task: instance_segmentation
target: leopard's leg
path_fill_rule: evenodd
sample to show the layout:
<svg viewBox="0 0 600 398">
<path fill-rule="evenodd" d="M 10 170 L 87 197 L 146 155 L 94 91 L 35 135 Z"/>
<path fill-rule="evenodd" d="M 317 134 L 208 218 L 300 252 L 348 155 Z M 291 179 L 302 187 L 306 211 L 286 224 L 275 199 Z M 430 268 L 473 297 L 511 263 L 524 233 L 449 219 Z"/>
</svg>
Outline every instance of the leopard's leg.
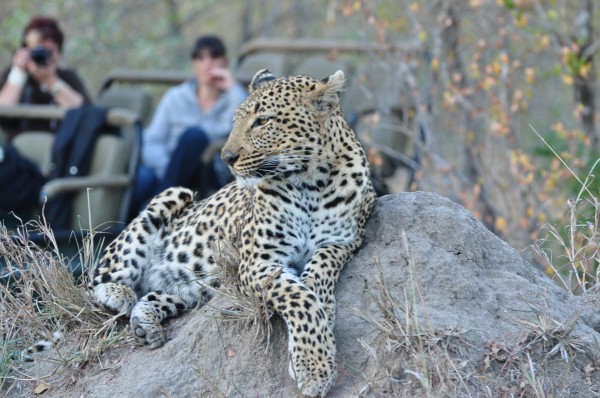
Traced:
<svg viewBox="0 0 600 398">
<path fill-rule="evenodd" d="M 288 332 L 288 348 L 290 355 L 290 361 L 289 372 L 291 377 L 296 380 L 300 393 L 306 396 L 324 396 L 335 382 L 337 373 L 335 360 L 336 352 L 335 342 L 332 329 L 329 324 L 324 306 L 316 295 L 299 280 L 297 276 L 287 272 L 279 265 L 266 266 L 261 264 L 260 270 L 250 271 L 241 264 L 239 276 L 242 285 L 249 283 L 253 294 L 264 302 L 282 317 L 286 323 Z"/>
<path fill-rule="evenodd" d="M 132 311 L 130 321 L 131 330 L 139 343 L 146 344 L 152 349 L 162 346 L 166 341 L 161 323 L 166 319 L 177 316 L 183 311 L 205 303 L 211 298 L 212 287 L 217 282 L 216 273 L 212 272 L 201 274 L 195 273 L 194 269 L 183 265 L 170 262 L 159 265 L 150 270 L 148 278 L 148 283 L 152 291 L 143 296 L 135 305 Z"/>
<path fill-rule="evenodd" d="M 333 330 L 335 322 L 335 287 L 339 278 L 340 273 L 346 263 L 351 257 L 355 249 L 360 244 L 356 243 L 351 245 L 337 245 L 333 244 L 324 246 L 316 250 L 310 261 L 308 262 L 303 271 L 300 278 L 303 283 L 315 293 L 324 306 L 331 329 Z"/>
<path fill-rule="evenodd" d="M 108 245 L 94 272 L 92 280 L 93 294 L 96 302 L 116 313 L 121 313 L 129 316 L 133 307 L 137 300 L 136 292 L 143 283 L 144 275 L 151 265 L 160 231 L 165 229 L 180 210 L 193 200 L 193 194 L 190 190 L 183 188 L 170 188 L 155 197 L 143 211 L 123 230 L 115 240 Z"/>
<path fill-rule="evenodd" d="M 145 256 L 141 257 L 137 250 L 124 249 L 124 242 L 126 238 L 120 235 L 107 248 L 103 257 L 99 262 L 95 270 L 92 282 L 93 290 L 93 295 L 96 302 L 112 312 L 123 315 L 130 316 L 131 310 L 137 299 L 136 293 L 134 291 L 139 284 L 143 273 L 143 268 L 147 266 Z"/>
</svg>

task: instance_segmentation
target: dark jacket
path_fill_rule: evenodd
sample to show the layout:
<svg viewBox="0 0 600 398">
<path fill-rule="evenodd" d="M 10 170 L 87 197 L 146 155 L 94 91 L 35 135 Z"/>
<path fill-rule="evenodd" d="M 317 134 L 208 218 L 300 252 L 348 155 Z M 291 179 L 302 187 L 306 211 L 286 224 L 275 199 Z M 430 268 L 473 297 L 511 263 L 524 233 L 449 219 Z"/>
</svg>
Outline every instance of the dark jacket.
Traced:
<svg viewBox="0 0 600 398">
<path fill-rule="evenodd" d="M 41 188 L 46 181 L 45 177 L 41 173 L 37 165 L 22 156 L 13 145 L 10 144 L 0 147 L 0 211 L 8 213 L 13 211 L 19 213 L 23 211 L 28 211 L 39 203 L 39 193 Z"/>
<path fill-rule="evenodd" d="M 52 152 L 49 180 L 60 177 L 86 176 L 89 171 L 96 139 L 99 133 L 108 131 L 104 124 L 108 109 L 90 105 L 85 105 L 79 108 L 68 110 L 55 137 Z M 70 227 L 70 220 L 72 212 L 72 201 L 74 194 L 70 193 L 65 193 L 47 202 L 45 209 L 46 218 L 53 229 L 65 229 Z"/>
</svg>

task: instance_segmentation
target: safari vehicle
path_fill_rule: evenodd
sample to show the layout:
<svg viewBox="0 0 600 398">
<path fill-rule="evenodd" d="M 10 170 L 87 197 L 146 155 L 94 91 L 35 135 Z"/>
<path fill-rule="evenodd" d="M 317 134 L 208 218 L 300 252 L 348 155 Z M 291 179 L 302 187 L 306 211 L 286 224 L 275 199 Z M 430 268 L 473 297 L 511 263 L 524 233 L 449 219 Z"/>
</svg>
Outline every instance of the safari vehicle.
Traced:
<svg viewBox="0 0 600 398">
<path fill-rule="evenodd" d="M 338 69 L 344 70 L 348 80 L 342 100 L 342 110 L 368 152 L 374 173 L 374 183 L 380 194 L 408 188 L 418 164 L 421 135 L 414 122 L 413 107 L 403 96 L 404 88 L 394 72 L 377 54 L 382 54 L 391 49 L 373 44 L 330 40 L 296 39 L 270 39 L 262 38 L 249 41 L 242 46 L 234 71 L 236 78 L 246 86 L 256 71 L 267 68 L 277 76 L 293 74 L 306 74 L 317 78 L 331 75 Z M 142 128 L 150 121 L 156 103 L 166 87 L 178 84 L 192 76 L 182 71 L 118 69 L 109 73 L 102 83 L 95 104 L 110 108 L 106 123 L 118 128 L 120 133 L 116 135 L 100 135 L 93 153 L 92 166 L 89 175 L 82 177 L 67 177 L 49 181 L 43 189 L 43 198 L 51 198 L 67 191 L 74 194 L 70 228 L 65 231 L 54 231 L 55 235 L 67 239 L 73 233 L 101 227 L 108 231 L 119 232 L 131 219 L 130 203 L 135 172 L 139 164 Z M 49 132 L 22 132 L 13 142 L 23 154 L 44 169 L 48 166 L 53 137 Z M 62 119 L 64 111 L 53 107 L 16 106 L 12 107 L 0 107 L 0 117 L 39 118 Z M 216 143 L 200 156 L 204 162 L 209 162 L 224 143 Z M 200 188 L 199 198 L 211 194 L 210 188 Z"/>
<path fill-rule="evenodd" d="M 64 194 L 72 194 L 72 211 L 68 231 L 54 231 L 58 238 L 64 234 L 69 235 L 72 231 L 87 230 L 91 227 L 103 226 L 107 230 L 119 230 L 127 220 L 132 191 L 132 183 L 139 163 L 141 142 L 141 122 L 137 113 L 130 109 L 116 107 L 109 110 L 106 115 L 103 128 L 107 133 L 99 132 L 92 150 L 92 157 L 88 174 L 81 176 L 59 176 L 48 181 L 42 188 L 40 195 L 40 211 L 45 202 Z M 51 167 L 51 153 L 56 134 L 44 131 L 26 131 L 19 134 L 13 139 L 12 143 L 22 155 L 39 167 L 43 174 L 47 174 Z M 21 118 L 63 120 L 66 110 L 54 106 L 35 105 L 0 106 L 0 118 Z M 5 216 L 5 222 L 11 219 Z"/>
<path fill-rule="evenodd" d="M 15 215 L 14 213 L 2 214 L 0 222 L 10 231 L 9 235 L 17 242 L 24 244 L 31 242 L 54 251 L 55 242 L 63 255 L 71 259 L 68 263 L 69 268 L 76 276 L 82 272 L 80 258 L 77 254 L 82 246 L 84 237 L 94 237 L 93 242 L 99 243 L 109 241 L 121 231 L 128 221 L 134 178 L 139 163 L 142 131 L 141 122 L 137 112 L 129 109 L 113 107 L 106 113 L 104 124 L 93 144 L 88 174 L 75 176 L 65 175 L 54 178 L 46 182 L 41 189 L 38 208 L 31 213 Z M 52 150 L 56 135 L 46 131 L 26 131 L 18 134 L 11 142 L 23 156 L 38 166 L 43 173 L 51 168 Z M 34 105 L 0 106 L 0 118 L 19 118 L 62 120 L 65 116 L 65 110 L 54 106 Z M 65 209 L 68 226 L 64 228 L 52 228 L 52 237 L 41 231 L 40 225 L 45 223 L 42 212 L 51 200 L 60 200 L 61 196 L 68 198 L 68 205 Z M 0 258 L 0 279 L 9 281 L 16 276 L 14 272 L 27 264 L 20 264 L 6 275 Z M 28 220 L 38 220 L 38 225 L 32 223 Z"/>
<path fill-rule="evenodd" d="M 248 41 L 241 47 L 234 73 L 240 83 L 247 86 L 256 72 L 261 69 L 268 69 L 276 76 L 303 74 L 317 78 L 329 76 L 339 69 L 344 71 L 348 80 L 342 101 L 342 110 L 368 152 L 372 165 L 375 186 L 380 194 L 403 190 L 411 184 L 419 164 L 419 155 L 424 137 L 420 127 L 414 123 L 414 105 L 409 102 L 404 94 L 407 89 L 394 67 L 384 61 L 380 56 L 395 49 L 376 44 L 351 41 L 304 39 L 282 39 L 260 38 Z M 128 90 L 145 90 L 147 95 L 152 95 L 151 87 L 177 84 L 192 76 L 182 71 L 117 69 L 107 76 L 101 86 L 100 95 L 113 91 L 125 97 Z M 202 160 L 207 163 L 220 149 L 223 143 L 216 143 L 202 155 Z M 151 115 L 151 110 L 142 115 L 143 122 L 147 123 Z M 211 193 L 210 189 L 200 189 L 200 196 L 206 196 Z"/>
</svg>

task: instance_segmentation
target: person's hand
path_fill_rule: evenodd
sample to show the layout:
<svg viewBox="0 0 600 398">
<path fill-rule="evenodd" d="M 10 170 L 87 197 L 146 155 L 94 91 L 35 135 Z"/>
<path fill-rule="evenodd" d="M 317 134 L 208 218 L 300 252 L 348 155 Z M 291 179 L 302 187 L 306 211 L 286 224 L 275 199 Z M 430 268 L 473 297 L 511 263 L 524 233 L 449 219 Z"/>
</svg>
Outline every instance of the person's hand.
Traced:
<svg viewBox="0 0 600 398">
<path fill-rule="evenodd" d="M 227 90 L 233 86 L 235 82 L 233 75 L 228 68 L 215 68 L 210 70 L 211 82 L 216 88 L 223 91 Z"/>
<path fill-rule="evenodd" d="M 27 48 L 19 48 L 14 54 L 12 60 L 12 65 L 19 68 L 24 71 L 28 70 L 27 69 L 27 63 L 29 62 L 30 58 L 29 53 L 29 49 Z"/>
</svg>

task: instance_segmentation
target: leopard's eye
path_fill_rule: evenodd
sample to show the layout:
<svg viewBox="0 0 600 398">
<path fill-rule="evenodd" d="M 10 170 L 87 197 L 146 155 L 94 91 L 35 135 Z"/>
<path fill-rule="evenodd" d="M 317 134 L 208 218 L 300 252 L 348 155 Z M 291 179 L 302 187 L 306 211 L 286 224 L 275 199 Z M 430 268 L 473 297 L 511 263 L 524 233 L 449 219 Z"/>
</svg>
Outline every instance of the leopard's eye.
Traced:
<svg viewBox="0 0 600 398">
<path fill-rule="evenodd" d="M 264 126 L 270 122 L 271 118 L 267 116 L 259 116 L 254 122 L 252 126 L 252 128 L 255 128 Z"/>
</svg>

